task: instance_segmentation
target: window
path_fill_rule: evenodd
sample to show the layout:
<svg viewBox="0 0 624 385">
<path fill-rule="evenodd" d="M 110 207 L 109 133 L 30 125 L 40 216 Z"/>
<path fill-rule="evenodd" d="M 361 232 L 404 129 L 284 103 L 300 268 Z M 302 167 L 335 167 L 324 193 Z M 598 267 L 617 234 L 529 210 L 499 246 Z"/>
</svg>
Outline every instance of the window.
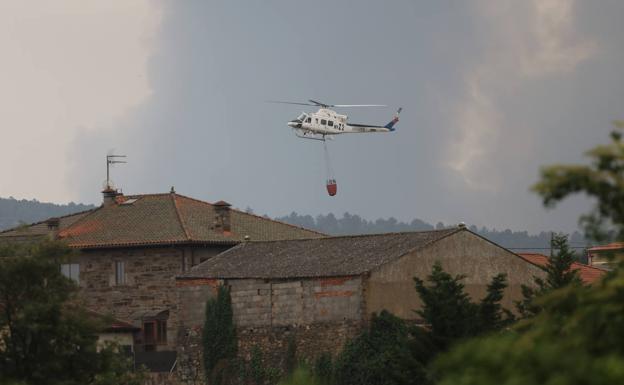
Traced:
<svg viewBox="0 0 624 385">
<path fill-rule="evenodd" d="M 318 118 L 315 118 L 315 119 L 316 124 L 320 123 L 319 122 Z"/>
<path fill-rule="evenodd" d="M 126 283 L 125 274 L 125 262 L 121 261 L 115 261 L 115 284 L 118 285 L 123 285 Z"/>
<path fill-rule="evenodd" d="M 144 347 L 145 351 L 155 351 L 155 345 L 162 344 L 166 344 L 167 340 L 167 321 L 163 319 L 159 320 L 144 321 L 143 325 L 144 343 Z"/>
<path fill-rule="evenodd" d="M 61 272 L 64 276 L 73 280 L 77 283 L 79 283 L 79 264 L 71 263 L 69 264 L 61 264 Z"/>
<path fill-rule="evenodd" d="M 328 121 L 328 125 L 329 127 L 333 127 L 333 121 Z"/>
<path fill-rule="evenodd" d="M 167 325 L 166 320 L 160 320 L 156 323 L 157 327 L 157 331 L 156 338 L 157 343 L 166 343 L 167 339 Z"/>
<path fill-rule="evenodd" d="M 328 122 L 324 119 L 321 119 L 321 125 L 326 125 L 327 123 Z"/>
<path fill-rule="evenodd" d="M 306 120 L 306 123 L 311 123 L 311 119 L 309 116 Z"/>
</svg>

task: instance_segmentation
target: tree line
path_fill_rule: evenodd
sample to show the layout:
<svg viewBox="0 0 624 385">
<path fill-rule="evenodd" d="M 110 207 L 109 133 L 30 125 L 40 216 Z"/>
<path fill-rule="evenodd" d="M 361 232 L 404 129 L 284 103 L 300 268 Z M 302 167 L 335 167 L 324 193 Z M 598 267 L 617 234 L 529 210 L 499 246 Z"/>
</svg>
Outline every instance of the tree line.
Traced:
<svg viewBox="0 0 624 385">
<path fill-rule="evenodd" d="M 22 224 L 37 222 L 53 217 L 57 217 L 66 215 L 95 208 L 93 205 L 77 204 L 72 202 L 68 204 L 59 204 L 39 202 L 38 200 L 27 200 L 23 199 L 19 200 L 12 197 L 7 198 L 0 198 L 0 231 L 6 229 L 18 226 Z"/>
<path fill-rule="evenodd" d="M 366 220 L 358 215 L 345 212 L 341 218 L 331 213 L 314 217 L 310 215 L 303 215 L 293 212 L 287 215 L 275 219 L 291 224 L 315 230 L 329 235 L 352 235 L 410 231 L 425 231 L 445 228 L 458 225 L 439 222 L 434 225 L 418 219 L 407 222 L 400 221 L 392 217 L 386 219 Z M 511 249 L 546 252 L 550 245 L 552 233 L 543 231 L 536 234 L 531 234 L 527 231 L 498 230 L 493 228 L 481 227 L 471 225 L 467 227 L 472 231 L 498 244 Z M 573 248 L 580 249 L 590 244 L 581 232 L 576 231 L 569 235 L 569 243 Z"/>
</svg>

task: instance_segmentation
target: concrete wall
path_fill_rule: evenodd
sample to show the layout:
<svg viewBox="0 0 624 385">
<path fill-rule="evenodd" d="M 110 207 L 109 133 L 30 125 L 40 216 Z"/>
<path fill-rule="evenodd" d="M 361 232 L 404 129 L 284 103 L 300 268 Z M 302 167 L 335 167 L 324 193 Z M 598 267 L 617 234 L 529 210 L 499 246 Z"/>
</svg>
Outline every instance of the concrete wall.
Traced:
<svg viewBox="0 0 624 385">
<path fill-rule="evenodd" d="M 489 242 L 467 231 L 462 231 L 445 238 L 419 251 L 412 252 L 399 260 L 381 267 L 371 273 L 365 284 L 366 315 L 385 309 L 400 317 L 407 319 L 418 319 L 417 314 L 412 310 L 420 308 L 422 304 L 416 292 L 413 277 L 417 277 L 425 281 L 436 261 L 440 261 L 444 270 L 452 275 L 465 275 L 464 283 L 468 294 L 476 301 L 485 295 L 487 285 L 496 274 L 506 273 L 509 285 L 505 292 L 503 305 L 510 310 L 516 310 L 513 301 L 522 299 L 521 284 L 532 285 L 534 276 L 545 276 L 543 270 L 525 261 L 512 253 Z"/>
</svg>

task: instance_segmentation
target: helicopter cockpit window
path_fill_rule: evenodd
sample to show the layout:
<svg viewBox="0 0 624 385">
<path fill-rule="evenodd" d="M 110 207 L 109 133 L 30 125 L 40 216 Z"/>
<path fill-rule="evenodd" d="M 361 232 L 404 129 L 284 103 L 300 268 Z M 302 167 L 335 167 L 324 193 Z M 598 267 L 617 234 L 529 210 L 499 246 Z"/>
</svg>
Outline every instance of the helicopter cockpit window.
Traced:
<svg viewBox="0 0 624 385">
<path fill-rule="evenodd" d="M 311 119 L 312 118 L 308 117 L 305 122 L 307 123 L 311 123 Z"/>
<path fill-rule="evenodd" d="M 300 115 L 297 119 L 297 120 L 302 121 L 306 118 L 306 114 L 304 113 Z"/>
</svg>

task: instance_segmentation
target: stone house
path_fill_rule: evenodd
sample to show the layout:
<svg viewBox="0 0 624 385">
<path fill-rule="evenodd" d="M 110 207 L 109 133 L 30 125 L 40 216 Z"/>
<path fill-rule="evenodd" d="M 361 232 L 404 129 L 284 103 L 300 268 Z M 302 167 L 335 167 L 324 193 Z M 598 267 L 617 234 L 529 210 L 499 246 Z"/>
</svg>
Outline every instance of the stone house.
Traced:
<svg viewBox="0 0 624 385">
<path fill-rule="evenodd" d="M 179 329 L 178 365 L 181 379 L 187 382 L 199 376 L 195 372 L 201 352 L 199 341 L 206 300 L 215 294 L 217 285 L 227 285 L 230 289 L 241 354 L 247 357 L 253 346 L 258 346 L 277 364 L 282 359 L 289 340 L 294 339 L 299 357 L 311 359 L 323 352 L 337 353 L 348 338 L 357 334 L 373 314 L 385 309 L 402 318 L 418 321 L 415 311 L 422 305 L 414 287 L 414 276 L 425 280 L 437 261 L 448 273 L 466 275 L 464 282 L 467 293 L 475 299 L 485 296 L 487 285 L 496 274 L 507 273 L 508 285 L 502 305 L 513 310 L 513 301 L 521 299 L 521 285 L 533 283 L 533 276 L 544 276 L 544 271 L 539 266 L 503 248 L 460 226 L 453 229 L 419 232 L 332 237 L 318 239 L 257 242 L 245 242 L 192 268 L 177 278 Z"/>
<path fill-rule="evenodd" d="M 322 234 L 234 209 L 227 203 L 222 201 L 212 204 L 175 193 L 173 189 L 170 193 L 126 196 L 112 190 L 104 190 L 104 203 L 96 209 L 60 218 L 56 218 L 6 231 L 0 233 L 0 242 L 27 242 L 47 237 L 63 240 L 76 251 L 74 259 L 61 266 L 61 271 L 77 282 L 80 288 L 80 296 L 87 308 L 95 312 L 109 315 L 140 328 L 133 342 L 133 350 L 138 353 L 145 352 L 175 352 L 177 331 L 177 306 L 174 276 L 182 274 L 194 266 L 246 240 L 277 240 L 321 237 Z"/>
</svg>

